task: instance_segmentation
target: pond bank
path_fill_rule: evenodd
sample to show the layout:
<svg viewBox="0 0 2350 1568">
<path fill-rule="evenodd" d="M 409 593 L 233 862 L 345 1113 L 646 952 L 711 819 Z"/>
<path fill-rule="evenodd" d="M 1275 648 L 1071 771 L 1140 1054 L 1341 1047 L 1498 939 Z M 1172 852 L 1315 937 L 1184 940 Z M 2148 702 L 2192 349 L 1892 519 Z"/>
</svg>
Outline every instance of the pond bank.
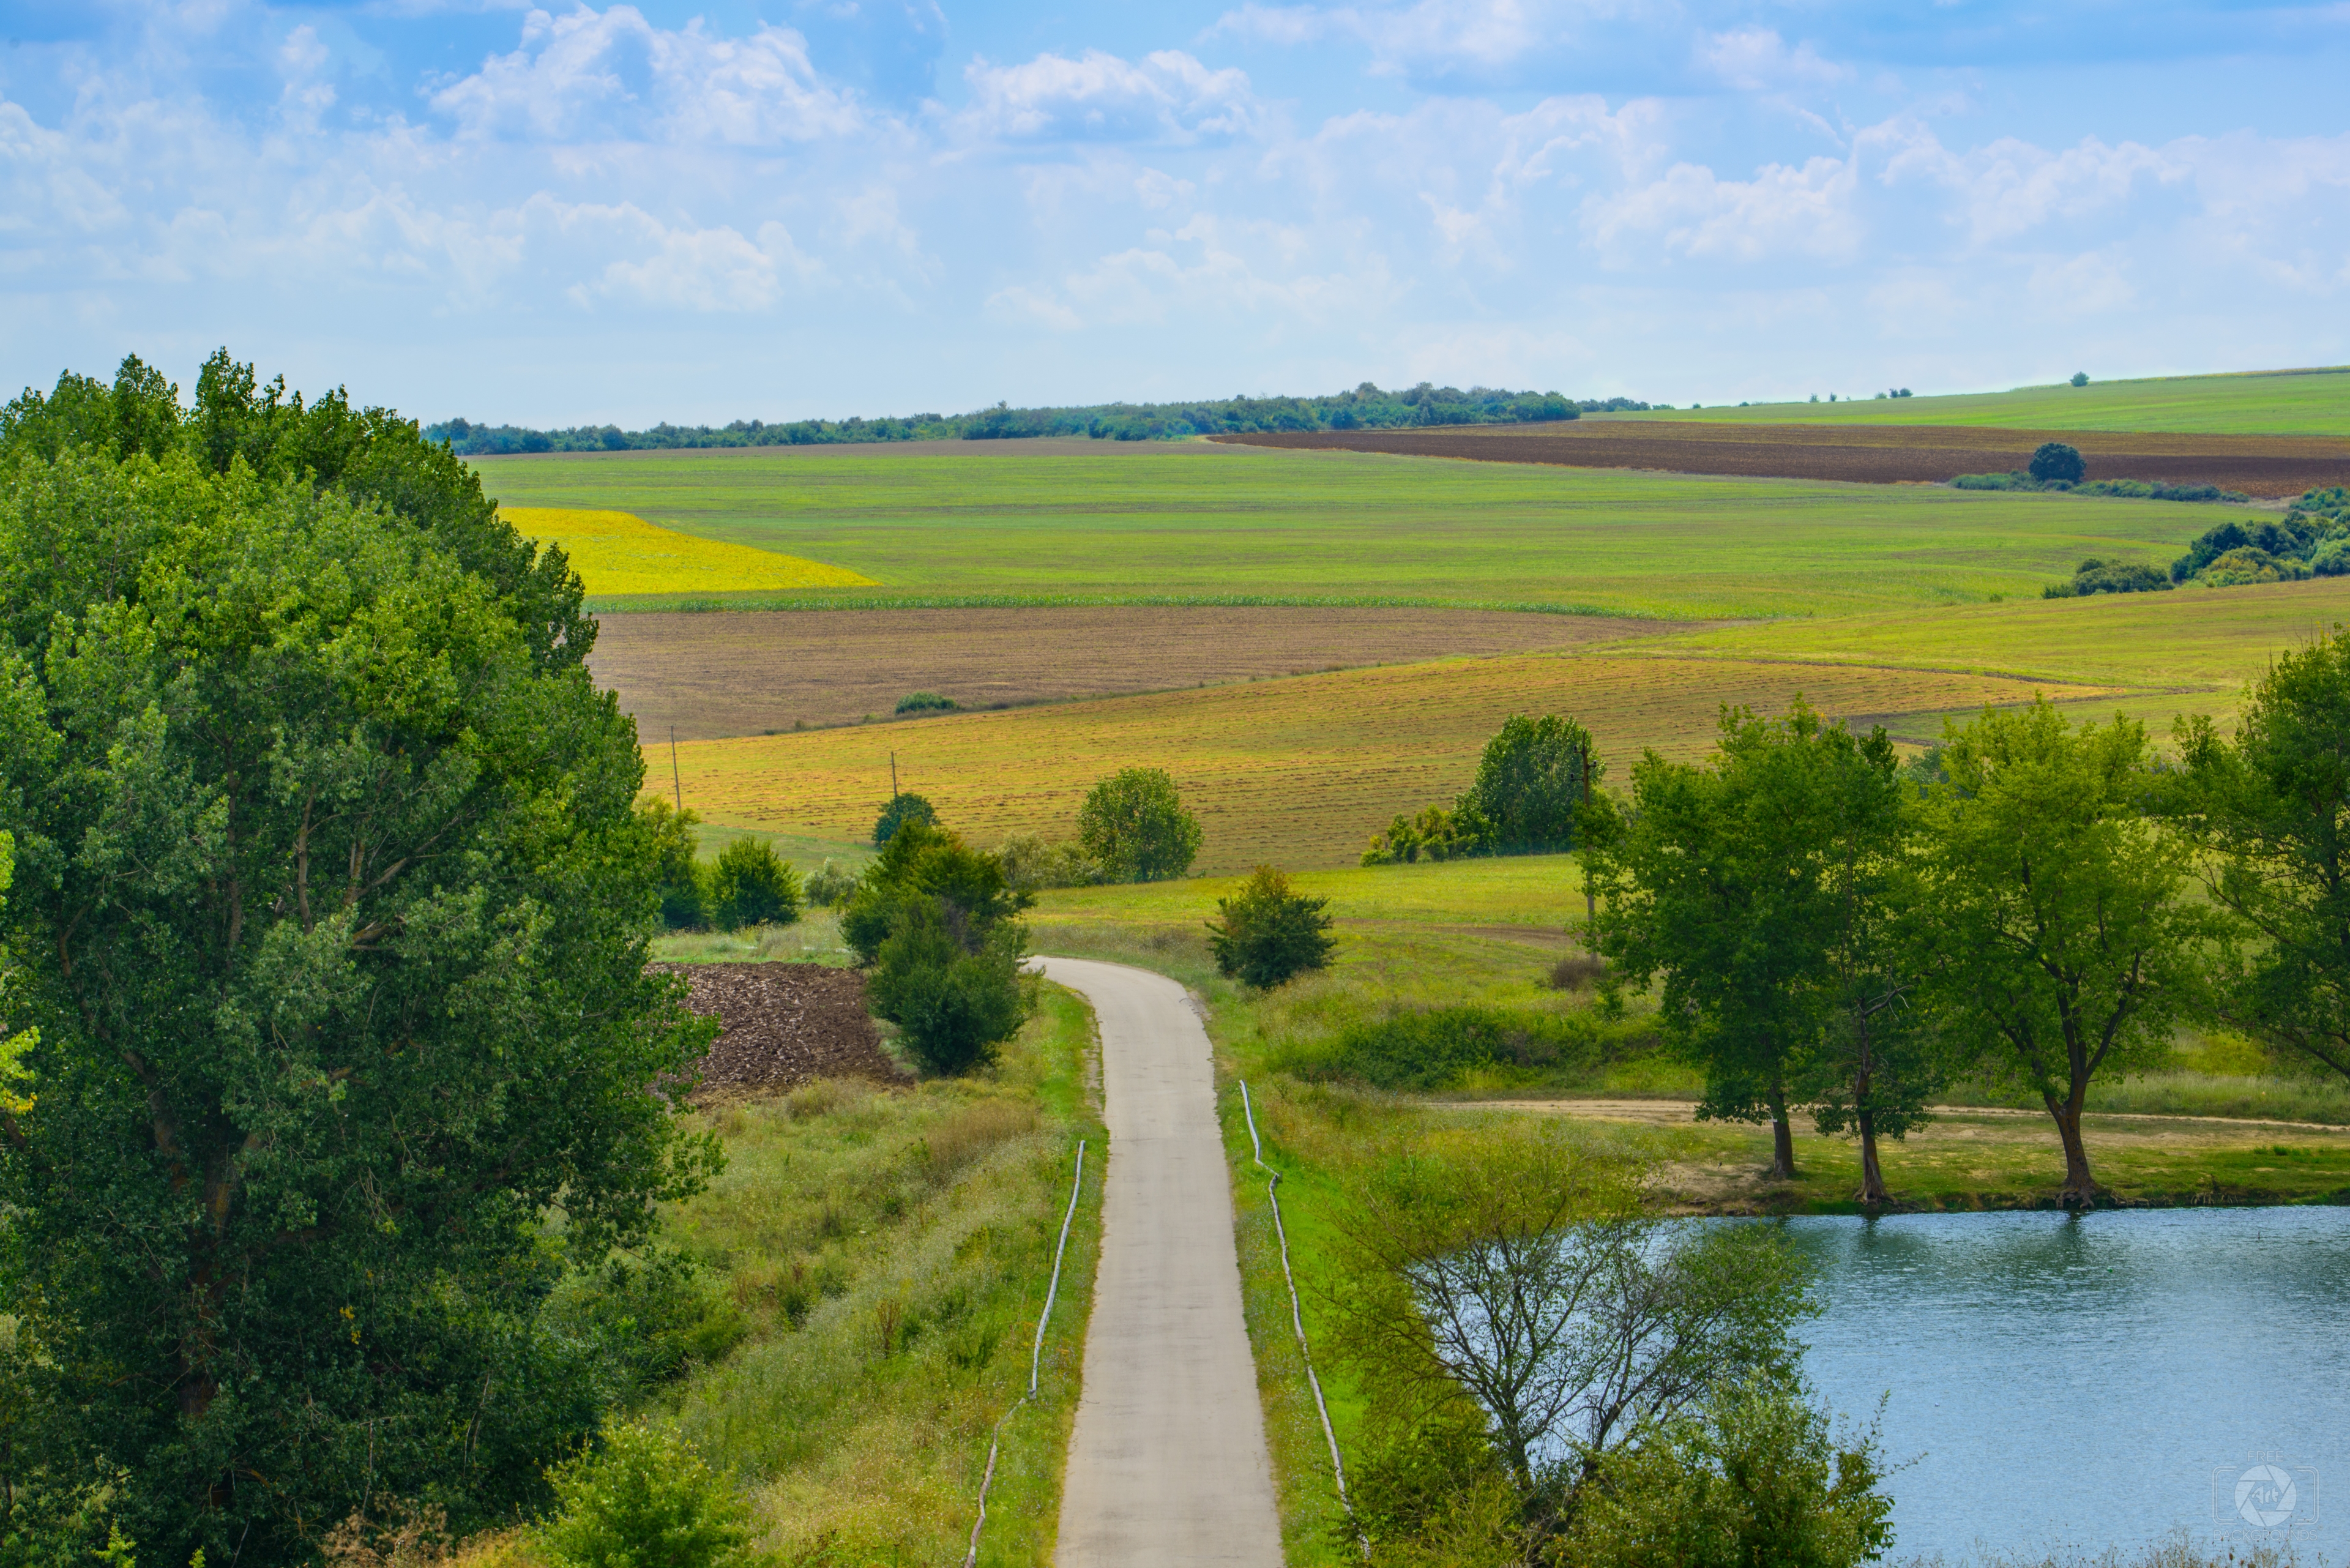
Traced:
<svg viewBox="0 0 2350 1568">
<path fill-rule="evenodd" d="M 2084 1118 L 2084 1135 L 2095 1172 L 2121 1209 L 2350 1203 L 2350 1130 L 2321 1125 L 2094 1112 Z M 1729 1215 L 1857 1213 L 1858 1154 L 1852 1139 L 1807 1136 L 1797 1118 L 1797 1180 L 1770 1180 L 1768 1127 L 1693 1120 L 1691 1102 L 1657 1099 L 1573 1099 L 1431 1103 L 1429 1110 L 1451 1114 L 1556 1116 L 1649 1128 L 1659 1139 L 1663 1197 L 1678 1211 Z M 1880 1158 L 1896 1200 L 1888 1213 L 2056 1209 L 2064 1159 L 2046 1116 L 2000 1108 L 1950 1107 L 1903 1140 L 1880 1140 Z"/>
</svg>

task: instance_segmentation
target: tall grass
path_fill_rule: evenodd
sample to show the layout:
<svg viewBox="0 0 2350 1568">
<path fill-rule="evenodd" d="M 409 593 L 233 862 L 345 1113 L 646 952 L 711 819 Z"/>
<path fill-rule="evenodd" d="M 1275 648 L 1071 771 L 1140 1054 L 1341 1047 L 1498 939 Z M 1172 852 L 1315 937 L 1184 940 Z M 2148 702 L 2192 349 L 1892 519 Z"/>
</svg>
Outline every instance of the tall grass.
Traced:
<svg viewBox="0 0 2350 1568">
<path fill-rule="evenodd" d="M 1044 1297 L 1078 1137 L 1092 1140 L 1087 1184 L 1044 1356 L 1040 1399 L 1008 1423 L 981 1562 L 1010 1564 L 1049 1561 L 1097 1245 L 1101 1129 L 1087 1088 L 1092 1025 L 1081 1002 L 1050 990 L 1042 1013 L 1008 1049 L 994 1075 L 897 1090 L 832 1081 L 713 1113 L 731 1163 L 712 1190 L 668 1217 L 668 1237 L 718 1271 L 753 1333 L 734 1356 L 671 1391 L 662 1404 L 702 1450 L 738 1470 L 756 1503 L 764 1549 L 785 1562 L 939 1564 L 962 1558 L 993 1428 L 1027 1384 L 1030 1343 Z"/>
</svg>

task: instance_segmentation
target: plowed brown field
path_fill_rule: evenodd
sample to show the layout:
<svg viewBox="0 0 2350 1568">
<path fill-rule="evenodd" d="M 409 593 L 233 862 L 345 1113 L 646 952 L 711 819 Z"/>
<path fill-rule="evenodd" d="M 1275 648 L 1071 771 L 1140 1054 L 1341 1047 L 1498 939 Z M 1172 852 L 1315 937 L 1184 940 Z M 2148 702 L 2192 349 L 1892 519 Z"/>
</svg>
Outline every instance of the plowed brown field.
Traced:
<svg viewBox="0 0 2350 1568">
<path fill-rule="evenodd" d="M 591 662 L 599 683 L 614 688 L 648 742 L 665 740 L 672 724 L 680 740 L 760 734 L 889 717 L 899 697 L 918 690 L 938 692 L 968 710 L 1191 687 L 1369 665 L 1567 648 L 1679 629 L 1686 622 L 1410 607 L 1117 607 L 637 614 L 604 616 Z"/>
<path fill-rule="evenodd" d="M 2350 483 L 2350 441 L 2321 438 L 1904 426 L 1823 428 L 1790 425 L 1573 422 L 1553 424 L 1314 432 L 1273 432 L 1215 437 L 1219 441 L 1279 448 L 1352 451 L 1509 462 L 1883 483 L 1946 482 L 1960 474 L 2022 470 L 2041 442 L 2062 440 L 2082 452 L 2090 480 L 2123 478 L 2220 486 L 2258 497 L 2289 497 L 2316 487 Z"/>
</svg>

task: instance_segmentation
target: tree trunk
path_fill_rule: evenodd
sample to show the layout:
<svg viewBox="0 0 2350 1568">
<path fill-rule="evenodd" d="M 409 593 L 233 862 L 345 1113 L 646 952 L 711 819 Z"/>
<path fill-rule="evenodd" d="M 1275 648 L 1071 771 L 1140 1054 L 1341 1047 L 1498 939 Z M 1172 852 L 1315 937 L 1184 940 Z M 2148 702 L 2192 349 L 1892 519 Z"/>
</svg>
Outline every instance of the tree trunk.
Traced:
<svg viewBox="0 0 2350 1568">
<path fill-rule="evenodd" d="M 1856 1199 L 1864 1205 L 1876 1206 L 1887 1203 L 1890 1199 L 1884 1184 L 1878 1159 L 1873 1111 L 1863 1107 L 1856 1112 L 1862 1163 L 1862 1186 Z"/>
<path fill-rule="evenodd" d="M 2066 1175 L 2060 1199 L 2067 1210 L 2094 1208 L 2097 1191 L 2079 1128 L 2086 1085 L 2075 1084 L 2066 1100 L 2060 1102 L 2052 1096 L 2046 1096 L 2047 1106 L 2058 1127 L 2066 1162 Z"/>
<path fill-rule="evenodd" d="M 1774 1085 L 1767 1100 L 1772 1120 L 1773 1137 L 1773 1160 L 1770 1174 L 1773 1179 L 1793 1180 L 1797 1179 L 1790 1123 L 1784 1089 Z"/>
</svg>

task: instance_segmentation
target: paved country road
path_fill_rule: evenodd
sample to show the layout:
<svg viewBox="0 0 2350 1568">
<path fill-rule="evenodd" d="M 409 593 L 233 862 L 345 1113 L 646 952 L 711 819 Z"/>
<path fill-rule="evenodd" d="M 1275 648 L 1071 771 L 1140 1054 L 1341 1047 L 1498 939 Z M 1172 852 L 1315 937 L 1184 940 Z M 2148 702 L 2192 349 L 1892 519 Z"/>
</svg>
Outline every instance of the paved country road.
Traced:
<svg viewBox="0 0 2350 1568">
<path fill-rule="evenodd" d="M 1162 976 L 1118 964 L 1050 957 L 1034 961 L 1050 980 L 1085 995 L 1096 1012 L 1102 1044 L 1107 1122 L 1110 1137 L 1099 1269 L 1059 1521 L 1056 1568 L 1174 1568 L 1204 1563 L 1282 1568 L 1281 1539 L 1253 1359 L 1243 1320 L 1230 1181 L 1217 1121 L 1209 1040 L 1181 985 Z"/>
</svg>

